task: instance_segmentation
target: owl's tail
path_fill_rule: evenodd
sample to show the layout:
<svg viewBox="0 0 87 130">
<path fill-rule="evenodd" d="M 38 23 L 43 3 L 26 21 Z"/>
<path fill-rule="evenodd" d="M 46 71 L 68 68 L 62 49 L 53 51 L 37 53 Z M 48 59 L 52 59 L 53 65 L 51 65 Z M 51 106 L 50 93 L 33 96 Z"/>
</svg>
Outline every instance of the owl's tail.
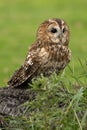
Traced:
<svg viewBox="0 0 87 130">
<path fill-rule="evenodd" d="M 25 70 L 23 66 L 22 66 L 16 71 L 15 72 L 11 78 L 8 82 L 9 87 L 17 87 L 22 86 L 22 85 L 27 83 L 28 77 L 28 76 L 25 72 Z"/>
</svg>

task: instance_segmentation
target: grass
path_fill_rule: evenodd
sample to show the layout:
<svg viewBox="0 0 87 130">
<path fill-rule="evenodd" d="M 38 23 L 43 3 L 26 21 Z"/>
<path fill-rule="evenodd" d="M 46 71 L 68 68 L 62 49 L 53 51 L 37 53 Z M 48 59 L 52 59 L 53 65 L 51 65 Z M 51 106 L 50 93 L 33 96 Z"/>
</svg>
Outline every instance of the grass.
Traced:
<svg viewBox="0 0 87 130">
<path fill-rule="evenodd" d="M 48 78 L 42 76 L 32 83 L 31 88 L 32 86 L 33 91 L 37 92 L 37 96 L 35 99 L 35 100 L 25 103 L 26 109 L 21 117 L 13 117 L 7 118 L 5 119 L 9 122 L 9 126 L 5 128 L 7 129 L 6 130 L 12 129 L 17 130 L 53 130 L 86 130 L 87 128 L 87 86 L 82 82 L 81 81 L 79 77 L 78 80 L 76 75 L 76 77 L 72 75 L 72 71 L 71 74 L 71 79 L 73 76 L 73 80 L 75 84 L 72 83 L 67 76 L 66 74 L 58 76 L 55 73 L 53 74 Z M 87 70 L 85 76 L 85 73 L 84 72 L 84 77 L 86 76 L 87 77 Z M 29 116 L 26 116 L 26 112 L 27 114 L 29 111 Z"/>
</svg>

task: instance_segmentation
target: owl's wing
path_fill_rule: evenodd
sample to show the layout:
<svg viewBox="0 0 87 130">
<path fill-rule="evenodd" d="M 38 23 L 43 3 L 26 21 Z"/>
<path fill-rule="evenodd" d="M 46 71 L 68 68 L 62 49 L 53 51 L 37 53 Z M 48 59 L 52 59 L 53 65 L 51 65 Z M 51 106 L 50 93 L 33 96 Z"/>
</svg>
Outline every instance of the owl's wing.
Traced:
<svg viewBox="0 0 87 130">
<path fill-rule="evenodd" d="M 8 82 L 8 85 L 12 87 L 17 87 L 22 85 L 28 82 L 30 82 L 33 77 L 31 76 L 35 75 L 35 74 L 37 71 L 39 67 L 40 66 L 39 61 L 38 59 L 40 58 L 36 57 L 36 54 L 34 57 L 30 57 L 32 56 L 28 57 L 28 59 L 26 58 L 24 65 L 23 65 L 16 71 L 15 72 L 11 78 Z"/>
</svg>

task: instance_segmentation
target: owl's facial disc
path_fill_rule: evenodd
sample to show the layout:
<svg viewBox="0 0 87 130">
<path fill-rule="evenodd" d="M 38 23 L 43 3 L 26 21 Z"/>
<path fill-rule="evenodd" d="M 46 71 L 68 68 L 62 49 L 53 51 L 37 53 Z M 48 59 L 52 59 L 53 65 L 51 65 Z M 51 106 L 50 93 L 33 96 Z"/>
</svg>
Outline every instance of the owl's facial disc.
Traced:
<svg viewBox="0 0 87 130">
<path fill-rule="evenodd" d="M 52 25 L 49 25 L 48 30 L 48 34 L 51 41 L 55 43 L 60 43 L 62 36 L 62 31 L 58 25 L 56 26 L 55 27 L 53 23 Z"/>
<path fill-rule="evenodd" d="M 68 46 L 69 36 L 69 29 L 67 25 L 63 20 L 57 19 L 49 19 L 50 25 L 49 23 L 48 30 L 48 35 L 50 40 L 55 43 L 61 44 L 66 46 L 67 44 Z"/>
</svg>

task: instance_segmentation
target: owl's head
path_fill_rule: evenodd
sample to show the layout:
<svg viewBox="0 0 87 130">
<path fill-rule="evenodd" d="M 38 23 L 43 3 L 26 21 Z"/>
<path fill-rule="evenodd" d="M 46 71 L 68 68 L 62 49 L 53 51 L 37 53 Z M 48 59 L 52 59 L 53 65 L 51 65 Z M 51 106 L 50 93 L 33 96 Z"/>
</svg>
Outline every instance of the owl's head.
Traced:
<svg viewBox="0 0 87 130">
<path fill-rule="evenodd" d="M 37 34 L 37 40 L 39 40 L 45 43 L 57 43 L 61 45 L 68 46 L 69 40 L 69 34 L 70 36 L 69 28 L 65 21 L 61 19 L 55 18 L 51 19 L 50 19 L 42 23 L 38 29 Z"/>
</svg>

